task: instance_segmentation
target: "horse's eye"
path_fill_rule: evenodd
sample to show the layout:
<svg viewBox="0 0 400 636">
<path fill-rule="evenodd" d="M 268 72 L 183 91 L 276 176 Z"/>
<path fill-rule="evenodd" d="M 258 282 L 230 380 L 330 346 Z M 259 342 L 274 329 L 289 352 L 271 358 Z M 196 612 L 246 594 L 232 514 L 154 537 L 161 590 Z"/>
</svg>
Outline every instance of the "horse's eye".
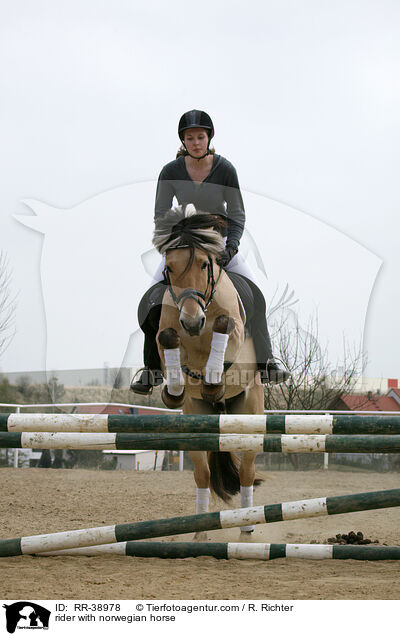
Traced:
<svg viewBox="0 0 400 636">
<path fill-rule="evenodd" d="M 203 262 L 202 266 L 201 267 L 202 270 L 205 270 L 206 269 L 208 264 L 207 262 Z"/>
</svg>

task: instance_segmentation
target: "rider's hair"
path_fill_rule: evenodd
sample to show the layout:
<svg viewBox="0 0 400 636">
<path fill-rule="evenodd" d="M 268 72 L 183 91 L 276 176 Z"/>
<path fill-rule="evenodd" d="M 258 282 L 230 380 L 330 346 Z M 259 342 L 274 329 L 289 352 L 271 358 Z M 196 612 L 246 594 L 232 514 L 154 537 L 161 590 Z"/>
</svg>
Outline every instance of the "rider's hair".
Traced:
<svg viewBox="0 0 400 636">
<path fill-rule="evenodd" d="M 186 149 L 182 144 L 178 150 L 176 154 L 176 158 L 178 158 L 181 156 L 188 156 L 189 154 Z M 214 147 L 210 147 L 209 150 L 209 154 L 213 155 L 214 153 L 215 155 L 215 151 Z"/>
</svg>

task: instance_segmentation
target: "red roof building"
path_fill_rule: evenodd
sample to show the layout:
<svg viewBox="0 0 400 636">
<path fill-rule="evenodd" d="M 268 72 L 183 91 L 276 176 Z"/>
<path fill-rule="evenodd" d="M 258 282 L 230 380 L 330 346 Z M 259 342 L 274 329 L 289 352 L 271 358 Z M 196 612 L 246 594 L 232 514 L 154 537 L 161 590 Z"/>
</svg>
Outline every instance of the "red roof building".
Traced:
<svg viewBox="0 0 400 636">
<path fill-rule="evenodd" d="M 128 414 L 132 413 L 132 409 L 128 407 L 124 407 L 115 405 L 87 405 L 83 406 L 77 406 L 74 412 L 77 414 Z"/>
<path fill-rule="evenodd" d="M 399 395 L 397 399 L 391 395 L 394 389 L 391 389 L 387 395 L 375 395 L 370 392 L 366 394 L 362 394 L 342 395 L 335 408 L 337 410 L 362 411 L 373 411 L 377 412 L 382 411 L 400 411 L 400 391 L 396 389 Z"/>
<path fill-rule="evenodd" d="M 387 395 L 392 398 L 400 405 L 400 389 L 396 388 L 393 388 L 389 390 Z"/>
<path fill-rule="evenodd" d="M 159 409 L 156 407 L 151 407 L 151 409 L 132 405 L 132 407 L 125 406 L 121 406 L 114 404 L 109 405 L 81 405 L 76 407 L 74 413 L 81 414 L 123 414 L 148 415 L 160 413 L 165 413 L 166 409 Z"/>
</svg>

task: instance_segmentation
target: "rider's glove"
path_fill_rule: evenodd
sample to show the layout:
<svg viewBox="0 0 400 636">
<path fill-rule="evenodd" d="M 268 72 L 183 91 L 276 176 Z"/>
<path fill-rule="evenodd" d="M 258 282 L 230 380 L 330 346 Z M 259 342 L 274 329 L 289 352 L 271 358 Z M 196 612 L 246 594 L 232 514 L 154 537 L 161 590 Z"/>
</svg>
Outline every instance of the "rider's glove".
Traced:
<svg viewBox="0 0 400 636">
<path fill-rule="evenodd" d="M 233 244 L 227 244 L 224 251 L 216 260 L 217 260 L 217 264 L 221 266 L 222 267 L 226 267 L 235 255 L 237 254 L 238 250 L 238 246 Z"/>
</svg>

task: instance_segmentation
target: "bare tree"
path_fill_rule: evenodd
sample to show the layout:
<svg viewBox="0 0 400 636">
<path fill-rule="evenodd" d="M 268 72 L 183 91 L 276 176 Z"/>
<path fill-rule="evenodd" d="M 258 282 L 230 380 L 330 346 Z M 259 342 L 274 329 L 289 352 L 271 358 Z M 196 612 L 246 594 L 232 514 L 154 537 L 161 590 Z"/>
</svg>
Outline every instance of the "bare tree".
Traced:
<svg viewBox="0 0 400 636">
<path fill-rule="evenodd" d="M 351 393 L 365 366 L 365 362 L 361 348 L 352 350 L 343 337 L 343 347 L 341 360 L 334 365 L 329 359 L 327 346 L 323 349 L 319 343 L 317 317 L 311 318 L 306 328 L 302 328 L 294 317 L 294 313 L 289 310 L 276 316 L 272 324 L 273 331 L 271 335 L 279 353 L 277 355 L 293 375 L 289 382 L 275 386 L 266 385 L 265 390 L 265 404 L 267 409 L 304 410 L 317 410 L 332 409 L 343 394 Z"/>
<path fill-rule="evenodd" d="M 11 286 L 11 275 L 8 258 L 4 251 L 0 251 L 0 356 L 2 355 L 10 343 L 15 333 L 15 326 L 14 322 L 16 305 L 15 296 L 12 295 Z"/>
<path fill-rule="evenodd" d="M 279 306 L 271 321 L 271 336 L 280 355 L 277 355 L 293 375 L 287 383 L 273 386 L 265 385 L 265 408 L 272 410 L 325 410 L 334 409 L 340 397 L 346 394 L 351 393 L 365 366 L 362 348 L 351 350 L 344 337 L 341 361 L 335 364 L 330 363 L 327 346 L 323 349 L 319 343 L 317 317 L 311 318 L 305 330 L 301 327 L 294 312 L 284 302 L 283 312 Z M 311 455 L 288 454 L 288 459 L 295 469 L 306 469 L 318 466 L 318 457 Z"/>
</svg>

